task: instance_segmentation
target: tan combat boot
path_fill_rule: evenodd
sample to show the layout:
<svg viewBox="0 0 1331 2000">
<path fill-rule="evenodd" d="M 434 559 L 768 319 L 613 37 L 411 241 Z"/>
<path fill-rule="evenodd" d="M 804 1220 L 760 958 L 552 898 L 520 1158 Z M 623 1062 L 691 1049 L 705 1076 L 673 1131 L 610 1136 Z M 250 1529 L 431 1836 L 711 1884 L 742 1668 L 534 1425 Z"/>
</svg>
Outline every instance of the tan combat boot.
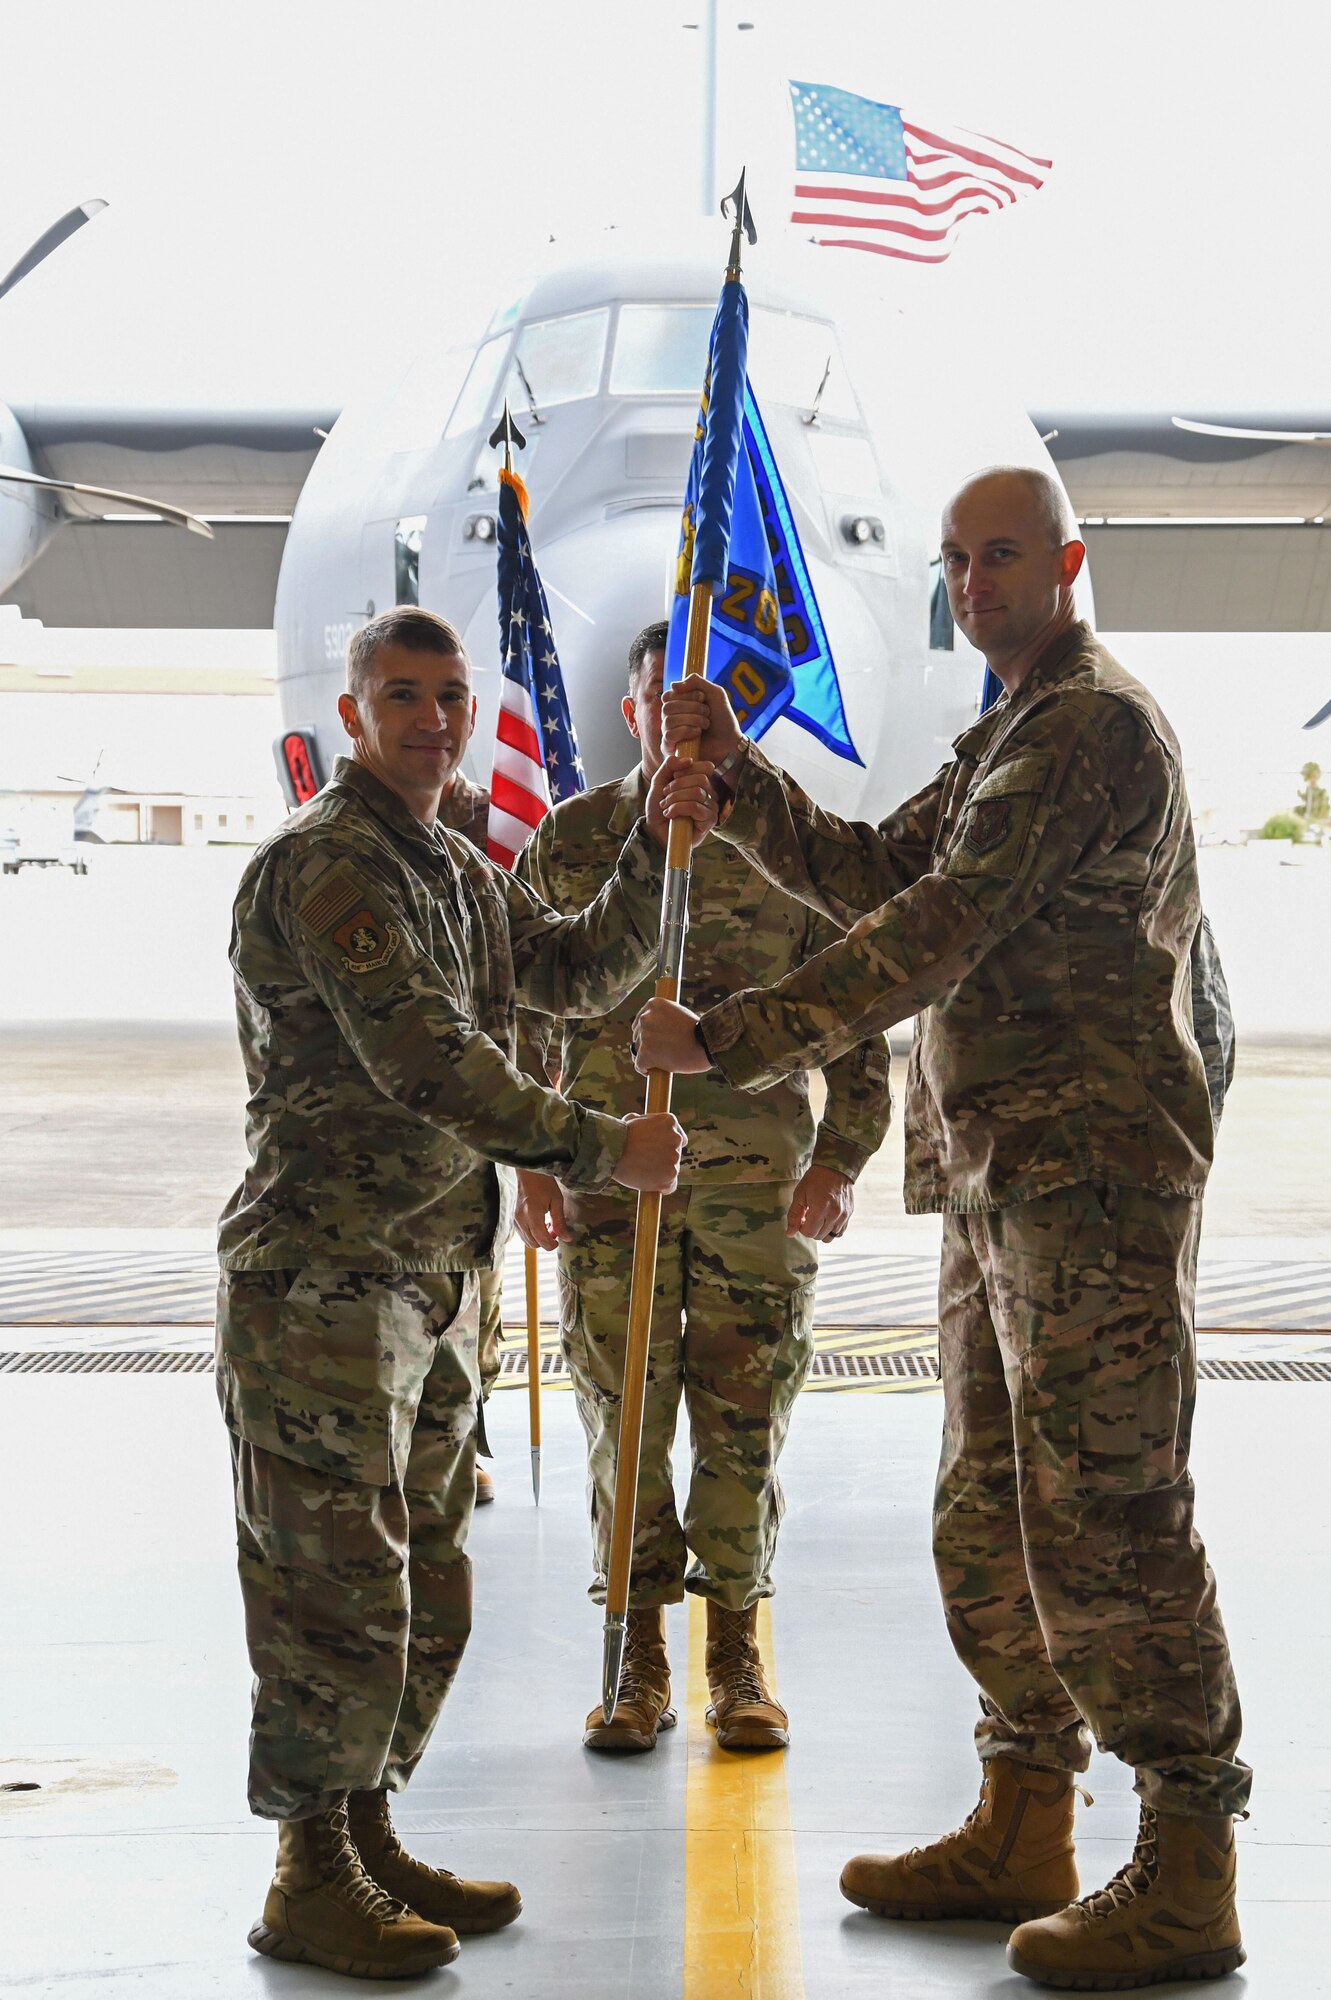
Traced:
<svg viewBox="0 0 1331 2000">
<path fill-rule="evenodd" d="M 718 1746 L 727 1750 L 740 1749 L 766 1750 L 786 1747 L 789 1742 L 788 1714 L 769 1692 L 756 1640 L 757 1604 L 737 1613 L 708 1599 L 705 1667 L 712 1700 L 705 1717 L 716 1729 Z"/>
<path fill-rule="evenodd" d="M 1044 1985 L 1089 1990 L 1121 1990 L 1165 1982 L 1225 1976 L 1246 1961 L 1235 1908 L 1235 1849 L 1230 1817 L 1166 1815 L 1143 1805 L 1138 1840 L 1131 1862 L 1102 1890 L 1041 1921 L 1021 1924 L 1009 1941 L 1008 1962 L 1012 1969 Z"/>
<path fill-rule="evenodd" d="M 495 1484 L 492 1476 L 486 1468 L 478 1461 L 475 1468 L 475 1506 L 491 1504 L 495 1498 Z"/>
<path fill-rule="evenodd" d="M 445 1925 L 464 1935 L 493 1931 L 515 1920 L 523 1906 L 517 1888 L 509 1882 L 464 1879 L 416 1860 L 404 1850 L 391 1823 L 387 1793 L 383 1790 L 352 1791 L 348 1799 L 348 1826 L 366 1871 L 378 1886 L 431 1924 Z"/>
<path fill-rule="evenodd" d="M 1079 1887 L 1073 1845 L 1074 1784 L 1070 1773 L 1043 1771 L 1005 1757 L 985 1761 L 980 1802 L 961 1827 L 925 1847 L 898 1856 L 862 1855 L 850 1859 L 839 1884 L 846 1899 L 878 1915 L 912 1919 L 973 1918 L 1015 1921 L 1058 1911 L 1076 1895 Z"/>
<path fill-rule="evenodd" d="M 664 1606 L 628 1610 L 625 1646 L 617 1704 L 608 1725 L 599 1704 L 587 1717 L 583 1742 L 588 1749 L 612 1753 L 646 1752 L 655 1748 L 658 1731 L 676 1727 L 677 1716 L 670 1704 L 670 1679 L 665 1637 Z"/>
<path fill-rule="evenodd" d="M 349 1832 L 345 1802 L 310 1819 L 279 1821 L 277 1870 L 265 1903 L 263 1917 L 249 1930 L 248 1941 L 257 1952 L 285 1961 L 312 1964 L 343 1974 L 369 1978 L 409 1977 L 448 1963 L 458 1955 L 459 1947 L 454 1929 L 429 1923 L 387 1894 L 367 1875 Z"/>
</svg>

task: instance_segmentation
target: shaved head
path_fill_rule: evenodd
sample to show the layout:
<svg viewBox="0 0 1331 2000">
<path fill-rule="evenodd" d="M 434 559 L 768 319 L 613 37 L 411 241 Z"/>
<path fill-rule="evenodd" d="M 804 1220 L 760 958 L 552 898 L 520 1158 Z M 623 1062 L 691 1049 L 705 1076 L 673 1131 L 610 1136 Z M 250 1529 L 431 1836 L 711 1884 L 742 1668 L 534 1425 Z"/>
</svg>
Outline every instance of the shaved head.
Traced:
<svg viewBox="0 0 1331 2000">
<path fill-rule="evenodd" d="M 986 488 L 985 496 L 1001 502 L 1005 494 L 1014 496 L 1021 492 L 1034 507 L 1035 516 L 1052 547 L 1059 548 L 1079 538 L 1078 526 L 1069 501 L 1060 481 L 1047 470 L 1024 466 L 1000 465 L 986 468 L 974 475 L 962 485 L 944 510 L 945 521 L 964 498 Z"/>
<path fill-rule="evenodd" d="M 1041 648 L 1075 620 L 1073 586 L 1086 552 L 1062 485 L 1049 472 L 1023 466 L 997 466 L 976 474 L 955 493 L 942 513 L 941 562 L 953 619 L 966 638 L 981 652 L 1010 693 L 1030 669 Z"/>
</svg>

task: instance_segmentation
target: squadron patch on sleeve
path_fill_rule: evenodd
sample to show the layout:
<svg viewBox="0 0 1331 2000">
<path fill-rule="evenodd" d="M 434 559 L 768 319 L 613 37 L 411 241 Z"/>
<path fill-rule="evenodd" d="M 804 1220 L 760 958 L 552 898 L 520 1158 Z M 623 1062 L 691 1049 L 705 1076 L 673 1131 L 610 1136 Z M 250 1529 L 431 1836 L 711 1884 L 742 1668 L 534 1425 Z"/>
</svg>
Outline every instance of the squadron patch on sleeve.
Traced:
<svg viewBox="0 0 1331 2000">
<path fill-rule="evenodd" d="M 969 812 L 963 836 L 964 845 L 975 855 L 982 856 L 996 849 L 1005 839 L 1011 822 L 1013 801 L 1010 797 L 981 799 Z"/>
<path fill-rule="evenodd" d="M 404 939 L 396 911 L 384 896 L 351 865 L 341 860 L 323 873 L 296 906 L 298 918 L 324 960 L 360 979 L 379 972 L 394 963 Z"/>
<path fill-rule="evenodd" d="M 1037 752 L 1012 758 L 979 780 L 962 806 L 960 822 L 944 863 L 943 872 L 955 876 L 1012 873 L 1019 866 L 1035 817 L 1037 806 L 1054 764 L 1050 755 Z"/>
<path fill-rule="evenodd" d="M 362 907 L 351 915 L 332 932 L 333 940 L 342 950 L 344 966 L 353 973 L 362 974 L 378 970 L 390 962 L 400 942 L 400 934 L 396 927 L 378 918 L 369 908 Z"/>
</svg>

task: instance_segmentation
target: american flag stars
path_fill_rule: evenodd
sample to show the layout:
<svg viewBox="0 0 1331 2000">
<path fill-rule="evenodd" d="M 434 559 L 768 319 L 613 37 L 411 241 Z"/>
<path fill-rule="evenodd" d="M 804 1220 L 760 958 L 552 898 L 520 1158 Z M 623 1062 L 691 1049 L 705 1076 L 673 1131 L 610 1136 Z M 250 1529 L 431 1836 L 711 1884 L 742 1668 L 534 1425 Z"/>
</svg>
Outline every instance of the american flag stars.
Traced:
<svg viewBox="0 0 1331 2000">
<path fill-rule="evenodd" d="M 553 803 L 585 788 L 585 772 L 568 706 L 546 601 L 531 549 L 516 477 L 501 474 L 497 547 L 502 674 L 486 852 L 503 867 L 511 867 L 516 855 Z"/>
</svg>

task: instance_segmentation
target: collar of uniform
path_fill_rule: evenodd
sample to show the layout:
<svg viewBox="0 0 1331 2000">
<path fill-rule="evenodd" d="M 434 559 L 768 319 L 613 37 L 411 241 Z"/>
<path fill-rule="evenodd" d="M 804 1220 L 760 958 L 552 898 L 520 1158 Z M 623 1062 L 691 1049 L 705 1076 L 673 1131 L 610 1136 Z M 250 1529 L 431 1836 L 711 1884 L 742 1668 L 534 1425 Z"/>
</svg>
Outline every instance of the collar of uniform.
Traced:
<svg viewBox="0 0 1331 2000">
<path fill-rule="evenodd" d="M 438 846 L 434 830 L 421 822 L 410 811 L 400 797 L 363 765 L 351 758 L 339 757 L 335 760 L 332 782 L 354 792 L 378 817 L 400 836 L 425 843 L 433 849 Z"/>
<path fill-rule="evenodd" d="M 616 801 L 608 822 L 608 829 L 613 833 L 626 836 L 644 812 L 647 789 L 647 784 L 641 763 L 627 774 L 621 783 Z"/>
<path fill-rule="evenodd" d="M 953 747 L 959 756 L 979 759 L 998 730 L 1004 726 L 1018 706 L 1024 706 L 1077 667 L 1081 650 L 1092 635 L 1086 621 L 1077 621 L 1048 644 L 1037 658 L 1030 672 L 1013 697 L 1004 696 L 985 714 L 954 740 Z"/>
</svg>

